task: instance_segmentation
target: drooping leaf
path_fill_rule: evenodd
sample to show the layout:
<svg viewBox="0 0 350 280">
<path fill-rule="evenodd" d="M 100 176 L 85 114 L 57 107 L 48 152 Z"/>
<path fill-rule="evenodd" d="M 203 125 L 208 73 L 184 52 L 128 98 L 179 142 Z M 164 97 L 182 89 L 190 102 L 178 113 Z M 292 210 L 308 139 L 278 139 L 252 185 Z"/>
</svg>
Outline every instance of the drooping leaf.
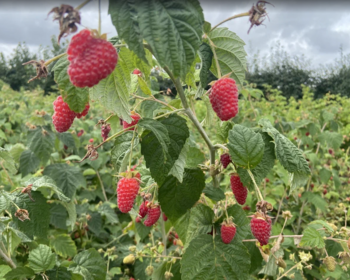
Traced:
<svg viewBox="0 0 350 280">
<path fill-rule="evenodd" d="M 225 279 L 240 280 L 249 279 L 250 257 L 246 247 L 240 242 L 234 240 L 229 244 L 224 244 L 219 236 L 216 236 L 214 240 L 211 235 L 203 234 L 193 239 L 183 255 L 181 262 L 181 271 L 183 280 L 214 280 Z"/>
<path fill-rule="evenodd" d="M 151 89 L 149 87 L 146 82 L 142 77 L 138 76 L 138 80 L 139 86 L 142 92 L 147 95 L 152 95 Z"/>
<path fill-rule="evenodd" d="M 49 247 L 48 246 L 43 244 L 39 244 L 39 246 L 35 249 L 31 251 L 30 251 L 28 259 L 29 265 L 29 267 L 33 269 L 36 273 L 41 272 L 45 272 L 45 271 L 53 268 L 55 264 L 56 258 Z"/>
<path fill-rule="evenodd" d="M 327 212 L 327 202 L 322 198 L 320 194 L 315 193 L 311 192 L 304 192 L 301 199 L 311 203 L 317 208 L 321 210 L 323 213 Z"/>
<path fill-rule="evenodd" d="M 19 163 L 20 157 L 23 152 L 26 148 L 25 147 L 22 143 L 17 143 L 14 145 L 13 146 L 9 152 L 11 156 L 16 163 Z"/>
<path fill-rule="evenodd" d="M 115 224 L 119 222 L 119 220 L 117 214 L 116 214 L 114 209 L 111 207 L 111 203 L 107 202 L 105 202 L 98 207 L 98 212 L 103 216 L 106 218 L 106 223 L 113 224 Z"/>
<path fill-rule="evenodd" d="M 36 171 L 36 170 L 40 164 L 40 159 L 30 150 L 27 150 L 23 151 L 20 157 L 20 165 L 19 170 L 23 177 L 32 172 Z"/>
<path fill-rule="evenodd" d="M 181 152 L 178 158 L 175 162 L 168 175 L 172 175 L 181 183 L 183 182 L 183 178 L 186 162 L 187 157 L 189 149 L 189 147 L 186 143 L 183 147 Z"/>
<path fill-rule="evenodd" d="M 4 149 L 0 147 L 0 161 L 3 167 L 7 169 L 10 172 L 8 173 L 14 174 L 18 171 L 17 170 L 15 166 L 15 162 L 10 153 Z"/>
<path fill-rule="evenodd" d="M 231 122 L 222 122 L 221 126 L 218 126 L 217 132 L 216 136 L 221 143 L 227 143 L 228 136 L 229 132 L 233 127 L 233 123 Z"/>
<path fill-rule="evenodd" d="M 303 236 L 299 244 L 299 246 L 306 246 L 315 247 L 320 249 L 325 247 L 325 243 L 322 236 L 321 235 L 317 230 L 311 227 L 308 227 L 304 230 L 303 235 Z"/>
<path fill-rule="evenodd" d="M 201 60 L 200 79 L 201 84 L 202 88 L 205 88 L 207 86 L 208 80 L 207 81 L 208 77 L 209 70 L 211 66 L 213 57 L 213 53 L 209 45 L 205 43 L 202 43 L 199 48 L 199 53 Z"/>
<path fill-rule="evenodd" d="M 211 199 L 215 201 L 219 201 L 225 199 L 225 195 L 221 188 L 218 188 L 214 187 L 212 183 L 208 184 L 207 184 L 203 191 L 204 194 Z"/>
<path fill-rule="evenodd" d="M 30 278 L 36 275 L 35 274 L 35 273 L 31 268 L 27 267 L 16 267 L 10 271 L 5 275 L 5 279 L 8 280 L 17 280 L 25 278 Z"/>
<path fill-rule="evenodd" d="M 161 186 L 159 190 L 159 199 L 162 209 L 170 220 L 174 221 L 176 220 L 186 213 L 186 211 L 192 207 L 198 200 L 205 186 L 205 179 L 203 171 L 199 168 L 195 169 L 185 169 L 185 171 L 182 184 L 176 178 L 172 176 L 167 177 L 163 184 Z"/>
<path fill-rule="evenodd" d="M 59 234 L 61 235 L 57 235 L 52 239 L 50 239 L 50 245 L 57 254 L 64 258 L 76 256 L 77 250 L 75 243 L 68 234 Z"/>
<path fill-rule="evenodd" d="M 44 163 L 46 163 L 50 157 L 51 154 L 54 147 L 55 135 L 48 127 L 37 127 L 36 129 L 28 131 L 27 144 L 28 148 Z"/>
<path fill-rule="evenodd" d="M 251 129 L 241 125 L 234 125 L 233 129 L 229 131 L 229 143 L 228 145 L 231 158 L 235 164 L 242 167 L 251 169 L 257 166 L 260 162 L 263 156 L 264 152 L 264 142 L 261 135 L 258 133 L 256 133 Z"/>
<path fill-rule="evenodd" d="M 67 268 L 65 267 L 59 266 L 61 267 L 56 267 L 46 272 L 46 276 L 50 279 L 48 280 L 56 280 L 71 279 L 73 280 L 71 272 L 67 271 Z"/>
<path fill-rule="evenodd" d="M 64 133 L 57 133 L 57 135 L 59 139 L 62 143 L 68 147 L 76 148 L 75 147 L 75 141 L 71 133 L 67 132 L 62 132 Z"/>
<path fill-rule="evenodd" d="M 131 132 L 127 132 L 116 138 L 114 145 L 111 151 L 111 161 L 115 169 L 119 172 L 123 171 L 125 170 L 120 170 L 121 167 L 125 157 L 129 153 L 133 136 L 133 132 L 129 131 Z M 136 137 L 135 136 L 133 148 L 134 146 L 135 148 L 138 143 L 138 137 Z"/>
</svg>

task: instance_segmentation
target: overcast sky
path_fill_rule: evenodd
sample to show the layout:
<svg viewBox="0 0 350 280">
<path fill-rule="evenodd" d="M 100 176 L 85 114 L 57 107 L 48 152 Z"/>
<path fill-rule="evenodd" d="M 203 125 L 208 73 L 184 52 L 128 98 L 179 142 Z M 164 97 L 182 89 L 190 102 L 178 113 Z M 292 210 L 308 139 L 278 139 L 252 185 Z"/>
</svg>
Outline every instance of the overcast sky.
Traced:
<svg viewBox="0 0 350 280">
<path fill-rule="evenodd" d="M 247 17 L 239 18 L 223 24 L 238 35 L 247 43 L 246 50 L 249 54 L 260 50 L 262 54 L 268 53 L 271 47 L 278 42 L 292 55 L 305 54 L 306 58 L 311 59 L 313 66 L 330 63 L 339 57 L 341 45 L 345 54 L 350 53 L 350 1 L 342 0 L 317 1 L 269 0 L 274 6 L 266 5 L 270 20 L 266 19 L 265 26 L 253 27 L 248 36 L 247 31 L 250 25 Z M 50 39 L 52 35 L 58 35 L 58 23 L 52 21 L 52 16 L 47 18 L 47 14 L 54 6 L 58 6 L 63 3 L 78 6 L 83 0 L 78 1 L 28 0 L 24 1 L 14 0 L 0 0 L 0 51 L 8 57 L 19 42 L 25 41 L 33 52 L 37 52 L 39 45 L 50 45 Z M 228 0 L 210 1 L 202 0 L 201 3 L 204 11 L 205 19 L 214 25 L 226 18 L 236 14 L 248 11 L 255 1 L 242 1 Z M 82 27 L 97 28 L 98 17 L 97 10 L 97 0 L 93 0 L 81 10 Z M 108 8 L 108 0 L 102 0 L 102 31 L 110 37 L 116 35 L 116 31 L 107 12 Z"/>
</svg>

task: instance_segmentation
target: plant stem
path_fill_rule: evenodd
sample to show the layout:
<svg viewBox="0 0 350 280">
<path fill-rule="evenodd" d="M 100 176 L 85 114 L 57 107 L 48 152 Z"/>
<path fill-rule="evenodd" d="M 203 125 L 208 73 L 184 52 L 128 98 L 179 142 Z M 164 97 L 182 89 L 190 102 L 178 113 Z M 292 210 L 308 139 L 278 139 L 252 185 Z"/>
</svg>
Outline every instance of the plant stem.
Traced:
<svg viewBox="0 0 350 280">
<path fill-rule="evenodd" d="M 99 14 L 98 23 L 98 33 L 101 34 L 101 0 L 98 0 L 98 16 Z"/>
<path fill-rule="evenodd" d="M 247 171 L 251 178 L 254 184 L 256 191 L 257 191 L 259 200 L 262 201 L 264 200 L 262 195 L 260 191 L 258 186 L 257 185 L 253 175 L 250 169 L 247 169 Z"/>
<path fill-rule="evenodd" d="M 128 173 L 131 169 L 131 164 L 132 160 L 133 148 L 135 136 L 136 132 L 135 134 L 136 128 L 134 128 L 133 133 L 133 138 L 132 136 L 130 151 L 129 158 Z"/>
<path fill-rule="evenodd" d="M 0 248 L 0 256 L 10 267 L 14 269 L 15 267 L 16 269 L 16 265 L 15 264 L 10 257 L 8 257 L 6 253 Z"/>
<path fill-rule="evenodd" d="M 9 175 L 3 164 L 2 160 L 0 163 L 0 164 L 4 171 L 12 187 L 13 185 L 14 187 L 14 184 Z"/>
<path fill-rule="evenodd" d="M 140 99 L 145 101 L 147 100 L 157 102 L 167 107 L 168 107 L 173 110 L 176 110 L 176 108 L 168 104 L 167 103 L 157 99 L 152 95 L 152 97 L 147 98 L 143 97 L 133 94 L 132 96 L 137 99 Z"/>
<path fill-rule="evenodd" d="M 164 245 L 164 249 L 163 254 L 165 256 L 167 256 L 166 246 L 167 242 L 167 235 L 165 229 L 165 223 L 163 219 L 163 212 L 161 212 L 160 222 L 162 237 L 162 241 Z"/>
<path fill-rule="evenodd" d="M 210 32 L 212 31 L 222 24 L 228 21 L 232 20 L 236 18 L 248 16 L 251 14 L 248 12 L 244 12 L 246 13 L 241 13 L 228 18 L 219 23 L 213 27 L 210 31 Z"/>
<path fill-rule="evenodd" d="M 97 169 L 96 172 L 96 173 L 100 183 L 103 195 L 104 195 L 105 201 L 108 201 L 108 199 L 106 195 L 105 189 L 101 178 L 99 173 Z"/>
<path fill-rule="evenodd" d="M 75 10 L 79 10 L 91 1 L 92 0 L 87 0 L 85 1 L 81 4 L 75 8 Z"/>
<path fill-rule="evenodd" d="M 279 204 L 279 205 L 276 217 L 275 218 L 274 224 L 276 224 L 279 216 L 282 204 L 286 191 L 285 189 L 284 192 Z"/>
<path fill-rule="evenodd" d="M 277 280 L 279 280 L 286 276 L 286 275 L 294 269 L 300 264 L 298 263 L 304 263 L 301 261 L 296 264 L 286 272 L 276 279 Z"/>
<path fill-rule="evenodd" d="M 209 42 L 214 56 L 214 58 L 216 65 L 218 77 L 220 80 L 221 76 L 221 71 L 217 55 L 215 49 L 216 46 L 215 45 L 209 38 L 208 36 L 208 38 Z"/>
<path fill-rule="evenodd" d="M 53 62 L 66 55 L 67 55 L 67 53 L 64 53 L 60 54 L 48 60 L 43 64 L 46 66 L 47 66 Z"/>
</svg>

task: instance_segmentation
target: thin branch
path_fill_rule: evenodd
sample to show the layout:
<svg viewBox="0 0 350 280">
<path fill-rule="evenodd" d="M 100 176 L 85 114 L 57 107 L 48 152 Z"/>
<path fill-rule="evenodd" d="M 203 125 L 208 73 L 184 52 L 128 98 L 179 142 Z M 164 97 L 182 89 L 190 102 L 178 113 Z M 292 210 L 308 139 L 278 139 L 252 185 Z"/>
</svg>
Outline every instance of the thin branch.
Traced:
<svg viewBox="0 0 350 280">
<path fill-rule="evenodd" d="M 0 250 L 0 257 L 12 268 L 16 268 L 16 266 L 12 259 L 9 257 L 7 255 L 4 251 L 2 251 L 1 247 Z"/>
<path fill-rule="evenodd" d="M 3 164 L 2 160 L 0 163 L 0 164 L 4 171 L 12 187 L 13 185 L 14 187 L 14 184 L 9 175 Z"/>
<path fill-rule="evenodd" d="M 236 18 L 248 16 L 251 14 L 249 12 L 245 12 L 245 13 L 238 14 L 228 18 L 219 23 L 213 27 L 210 31 L 210 32 L 217 28 L 219 26 L 228 21 L 232 20 Z"/>
<path fill-rule="evenodd" d="M 79 10 L 91 1 L 92 0 L 87 0 L 85 1 L 81 4 L 75 8 L 75 10 Z"/>
<path fill-rule="evenodd" d="M 146 101 L 150 100 L 149 101 L 157 102 L 167 107 L 168 107 L 173 110 L 176 110 L 176 108 L 168 104 L 167 103 L 157 99 L 152 95 L 152 97 L 147 98 L 143 97 L 133 94 L 132 96 L 137 99 L 140 99 L 145 101 L 148 100 Z"/>
<path fill-rule="evenodd" d="M 97 169 L 96 172 L 96 173 L 100 183 L 103 195 L 104 195 L 105 201 L 108 201 L 108 198 L 107 198 L 103 182 Z"/>
<path fill-rule="evenodd" d="M 254 176 L 249 168 L 248 170 L 247 168 L 247 171 L 252 180 L 256 190 L 258 194 L 258 199 L 259 197 L 260 201 L 263 201 L 264 200 L 259 188 L 256 183 L 255 178 L 254 180 Z"/>
</svg>

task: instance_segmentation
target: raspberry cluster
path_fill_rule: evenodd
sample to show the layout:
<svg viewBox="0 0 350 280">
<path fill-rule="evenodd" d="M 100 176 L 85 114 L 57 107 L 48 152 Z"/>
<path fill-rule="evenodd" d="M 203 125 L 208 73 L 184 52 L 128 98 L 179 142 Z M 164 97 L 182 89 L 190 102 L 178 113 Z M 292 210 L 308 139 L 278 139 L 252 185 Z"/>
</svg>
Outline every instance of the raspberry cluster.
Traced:
<svg viewBox="0 0 350 280">
<path fill-rule="evenodd" d="M 235 117 L 238 112 L 238 89 L 236 83 L 233 79 L 229 78 L 222 78 L 215 82 L 211 89 L 211 93 L 209 97 L 213 110 L 222 121 L 226 121 L 231 119 L 231 118 Z"/>
<path fill-rule="evenodd" d="M 100 38 L 94 38 L 92 35 L 90 30 L 84 29 L 74 36 L 72 38 L 67 50 L 68 58 L 70 62 L 68 69 L 68 74 L 73 85 L 77 87 L 91 87 L 99 83 L 99 81 L 105 78 L 113 72 L 118 60 L 118 55 L 116 50 L 113 45 L 109 42 Z"/>
<path fill-rule="evenodd" d="M 148 211 L 146 220 L 144 221 L 144 225 L 148 227 L 149 227 L 155 224 L 158 220 L 161 214 L 161 211 L 160 206 L 152 203 L 150 203 L 146 206 L 148 207 Z"/>
</svg>

